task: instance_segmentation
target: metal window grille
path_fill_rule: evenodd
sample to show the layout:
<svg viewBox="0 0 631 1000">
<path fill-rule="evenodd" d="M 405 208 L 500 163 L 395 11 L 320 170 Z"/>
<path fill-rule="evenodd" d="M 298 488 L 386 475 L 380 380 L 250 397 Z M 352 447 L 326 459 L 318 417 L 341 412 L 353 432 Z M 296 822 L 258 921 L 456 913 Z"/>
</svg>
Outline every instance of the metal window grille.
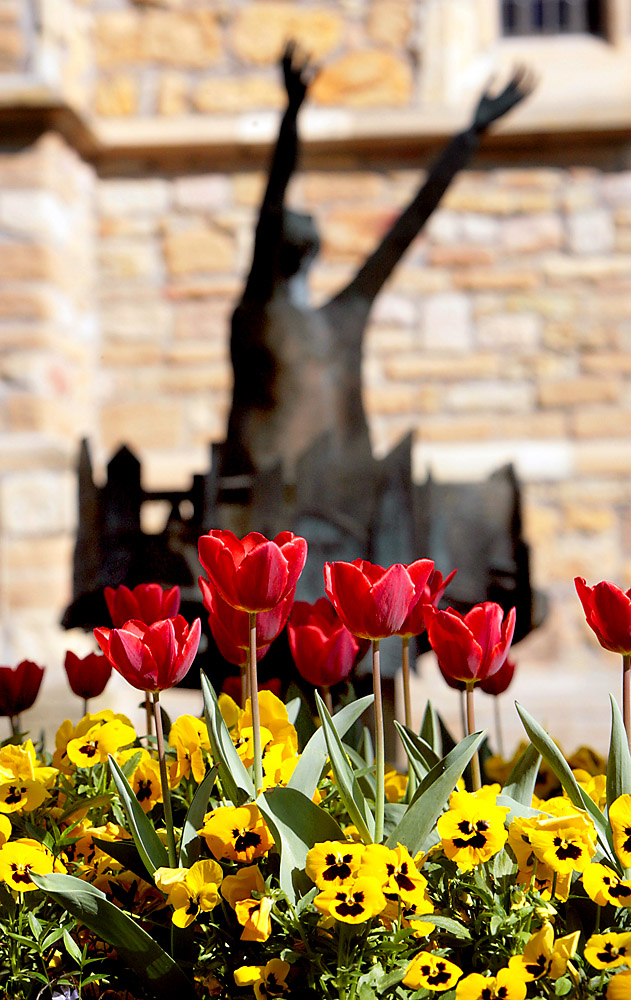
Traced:
<svg viewBox="0 0 631 1000">
<path fill-rule="evenodd" d="M 503 36 L 546 35 L 585 33 L 601 34 L 603 17 L 601 0 L 548 0 L 502 0 Z"/>
</svg>

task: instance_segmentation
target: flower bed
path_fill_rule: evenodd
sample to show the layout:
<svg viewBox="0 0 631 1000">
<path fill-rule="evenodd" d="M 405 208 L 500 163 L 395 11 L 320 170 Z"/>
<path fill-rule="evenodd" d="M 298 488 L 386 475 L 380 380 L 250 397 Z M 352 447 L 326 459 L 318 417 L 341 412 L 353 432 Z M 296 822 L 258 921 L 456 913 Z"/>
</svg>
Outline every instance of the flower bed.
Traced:
<svg viewBox="0 0 631 1000">
<path fill-rule="evenodd" d="M 484 734 L 474 731 L 474 689 L 483 683 L 496 694 L 510 681 L 508 654 L 515 617 L 487 601 L 464 616 L 436 608 L 447 584 L 428 560 L 382 569 L 360 560 L 325 567 L 326 602 L 292 604 L 295 586 L 306 557 L 306 543 L 285 531 L 271 543 L 258 534 L 239 540 L 228 532 L 212 532 L 200 540 L 204 598 L 225 652 L 242 670 L 243 705 L 202 678 L 204 719 L 185 715 L 164 726 L 158 695 L 184 676 L 196 653 L 200 626 L 178 616 L 178 594 L 150 585 L 106 594 L 114 627 L 94 630 L 105 657 L 66 660 L 72 690 L 87 701 L 80 723 L 62 722 L 52 755 L 20 732 L 19 716 L 35 699 L 42 671 L 33 664 L 0 669 L 0 707 L 11 720 L 13 733 L 0 749 L 0 993 L 9 1000 L 254 998 L 511 1000 L 539 997 L 631 998 L 631 759 L 627 729 L 631 638 L 631 598 L 610 584 L 576 585 L 589 622 L 602 645 L 623 655 L 623 712 L 612 699 L 611 744 L 606 766 L 588 754 L 570 763 L 535 719 L 518 707 L 529 741 L 510 765 L 489 757 Z M 401 634 L 404 664 L 409 637 L 426 628 L 443 672 L 467 702 L 468 734 L 455 744 L 428 704 L 419 735 L 408 725 L 396 723 L 408 758 L 407 774 L 386 769 L 379 684 L 379 640 Z M 289 643 L 302 676 L 318 685 L 316 724 L 299 696 L 284 703 L 271 691 L 258 691 L 256 664 L 289 617 Z M 89 700 L 106 681 L 110 664 L 147 698 L 147 732 L 138 734 L 127 717 L 108 711 L 89 713 Z M 368 645 L 372 645 L 375 697 L 332 699 Z M 374 742 L 360 720 L 372 704 Z"/>
</svg>

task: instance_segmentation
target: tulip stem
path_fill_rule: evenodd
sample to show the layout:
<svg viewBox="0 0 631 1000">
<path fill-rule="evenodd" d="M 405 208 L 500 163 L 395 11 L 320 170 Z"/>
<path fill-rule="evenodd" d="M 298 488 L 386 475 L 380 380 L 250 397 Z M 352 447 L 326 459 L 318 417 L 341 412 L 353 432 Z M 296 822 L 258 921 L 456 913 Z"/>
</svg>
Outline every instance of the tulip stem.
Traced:
<svg viewBox="0 0 631 1000">
<path fill-rule="evenodd" d="M 379 640 L 373 638 L 372 643 L 375 734 L 376 785 L 375 798 L 375 843 L 381 844 L 383 839 L 385 802 L 385 744 L 381 685 Z"/>
<path fill-rule="evenodd" d="M 631 749 L 631 655 L 627 654 L 623 654 L 623 719 L 628 741 Z"/>
<path fill-rule="evenodd" d="M 147 732 L 147 736 L 149 737 L 153 734 L 152 715 L 152 706 L 150 692 L 146 691 L 145 704 L 146 722 Z"/>
<path fill-rule="evenodd" d="M 83 698 L 83 715 L 86 716 L 88 715 L 89 707 L 88 702 L 88 698 Z"/>
<path fill-rule="evenodd" d="M 466 720 L 467 736 L 475 732 L 474 695 L 474 683 L 468 680 L 466 688 Z M 477 749 L 471 761 L 471 772 L 473 792 L 478 791 L 481 787 L 481 777 L 479 757 Z"/>
<path fill-rule="evenodd" d="M 10 716 L 11 734 L 12 738 L 18 737 L 20 732 L 20 723 L 19 716 Z"/>
<path fill-rule="evenodd" d="M 247 661 L 240 665 L 240 671 L 241 695 L 240 706 L 244 711 L 248 695 L 248 672 Z"/>
<path fill-rule="evenodd" d="M 328 711 L 330 715 L 333 715 L 333 701 L 330 686 L 327 685 L 322 687 L 322 694 L 324 702 Z"/>
<path fill-rule="evenodd" d="M 256 612 L 249 612 L 249 623 L 250 639 L 248 661 L 248 673 L 253 735 L 254 777 L 255 790 L 257 797 L 262 789 L 263 782 L 260 724 L 258 693 L 256 634 Z"/>
<path fill-rule="evenodd" d="M 167 834 L 167 847 L 170 867 L 176 868 L 176 853 L 172 809 L 170 793 L 168 782 L 161 713 L 159 702 L 159 691 L 152 691 L 151 697 L 155 722 L 156 736 L 163 801 L 164 818 Z"/>
<path fill-rule="evenodd" d="M 466 707 L 465 709 L 465 692 L 463 688 L 459 693 L 460 721 L 463 738 L 465 738 L 467 734 Z"/>
<path fill-rule="evenodd" d="M 412 729 L 412 715 L 410 685 L 410 673 L 409 650 L 410 637 L 405 635 L 402 639 L 402 658 L 403 680 L 404 710 L 405 725 L 408 729 Z"/>
</svg>

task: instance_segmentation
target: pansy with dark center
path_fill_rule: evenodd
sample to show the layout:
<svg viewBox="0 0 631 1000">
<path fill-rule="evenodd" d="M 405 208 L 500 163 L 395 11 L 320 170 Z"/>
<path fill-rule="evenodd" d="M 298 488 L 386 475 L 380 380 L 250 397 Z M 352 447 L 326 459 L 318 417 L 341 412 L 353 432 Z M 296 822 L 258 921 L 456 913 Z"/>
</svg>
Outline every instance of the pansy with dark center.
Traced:
<svg viewBox="0 0 631 1000">
<path fill-rule="evenodd" d="M 584 957 L 594 968 L 602 970 L 615 968 L 625 965 L 629 965 L 629 956 L 631 956 L 631 932 L 609 932 L 602 934 L 593 934 L 585 944 Z"/>
<path fill-rule="evenodd" d="M 238 807 L 219 807 L 206 815 L 203 826 L 198 832 L 205 840 L 212 854 L 218 861 L 223 859 L 249 863 L 254 859 L 265 854 L 273 844 L 273 839 L 257 807 L 254 803 Z"/>
<path fill-rule="evenodd" d="M 432 952 L 424 951 L 418 954 L 409 965 L 402 981 L 406 987 L 416 990 L 420 989 L 444 991 L 453 987 L 462 975 L 462 970 L 452 962 L 445 958 Z"/>
<path fill-rule="evenodd" d="M 457 791 L 452 793 L 449 802 L 449 810 L 438 819 L 437 828 L 445 854 L 459 865 L 463 870 L 470 869 L 490 859 L 503 848 L 507 838 L 504 822 L 508 808 L 496 804 L 499 785 L 485 786 L 477 792 Z"/>
<path fill-rule="evenodd" d="M 347 841 L 325 841 L 314 845 L 307 854 L 305 869 L 306 873 L 322 891 L 330 887 L 340 887 L 353 880 L 357 874 L 366 849 L 363 845 Z"/>
<path fill-rule="evenodd" d="M 331 886 L 327 888 L 314 899 L 314 904 L 317 909 L 345 923 L 361 923 L 380 913 L 386 906 L 386 900 L 378 880 L 374 878 L 361 876 L 342 886 Z"/>
</svg>

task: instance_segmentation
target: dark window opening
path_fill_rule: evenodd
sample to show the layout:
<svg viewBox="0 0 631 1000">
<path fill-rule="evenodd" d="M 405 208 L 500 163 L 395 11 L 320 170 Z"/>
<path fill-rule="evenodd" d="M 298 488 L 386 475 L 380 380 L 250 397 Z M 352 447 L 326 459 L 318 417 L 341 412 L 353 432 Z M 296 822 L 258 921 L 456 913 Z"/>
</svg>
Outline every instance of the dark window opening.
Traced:
<svg viewBox="0 0 631 1000">
<path fill-rule="evenodd" d="M 599 35 L 604 34 L 604 0 L 502 0 L 502 35 L 507 36 L 532 36 L 585 33 Z"/>
</svg>

